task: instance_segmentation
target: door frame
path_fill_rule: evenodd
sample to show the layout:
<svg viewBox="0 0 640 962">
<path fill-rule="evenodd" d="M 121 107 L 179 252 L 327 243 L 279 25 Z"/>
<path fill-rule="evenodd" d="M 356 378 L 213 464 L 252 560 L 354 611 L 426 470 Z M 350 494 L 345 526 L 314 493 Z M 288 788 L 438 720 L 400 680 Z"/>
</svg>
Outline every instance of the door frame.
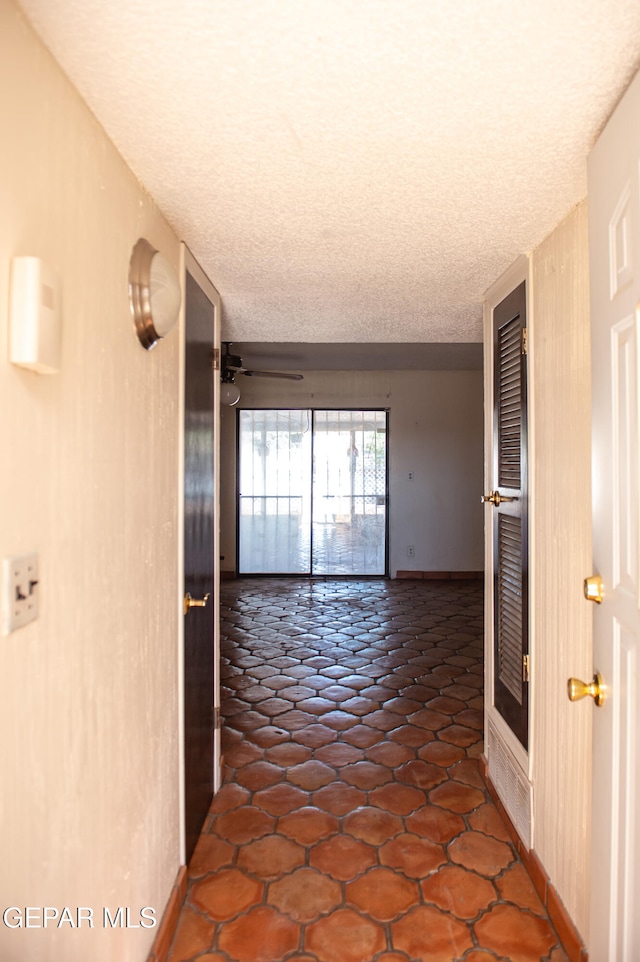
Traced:
<svg viewBox="0 0 640 962">
<path fill-rule="evenodd" d="M 184 242 L 180 243 L 180 282 L 182 295 L 179 322 L 180 339 L 179 356 L 179 401 L 177 521 L 178 525 L 177 615 L 178 755 L 178 779 L 180 823 L 179 828 L 180 864 L 186 864 L 185 758 L 184 691 L 184 567 L 185 421 L 186 306 L 186 272 L 190 274 L 214 306 L 214 325 L 212 333 L 212 345 L 220 357 L 221 325 L 221 300 L 218 293 Z M 220 517 L 220 377 L 213 376 L 214 454 L 214 609 L 213 613 L 214 631 L 214 711 L 216 719 L 220 718 L 220 608 L 219 597 L 220 575 L 220 547 L 219 543 Z M 221 786 L 221 731 L 219 722 L 214 728 L 214 763 L 213 782 L 214 794 Z"/>
<path fill-rule="evenodd" d="M 529 469 L 528 478 L 528 628 L 530 663 L 529 698 L 529 746 L 527 751 L 494 706 L 494 637 L 495 615 L 494 592 L 494 546 L 492 508 L 483 506 L 485 513 L 485 753 L 491 769 L 491 746 L 496 732 L 526 778 L 530 782 L 533 762 L 535 686 L 535 584 L 530 560 L 534 557 L 535 529 L 535 507 L 534 472 Z M 525 283 L 527 328 L 531 330 L 532 318 L 530 257 L 522 254 L 501 277 L 486 292 L 484 304 L 484 373 L 485 441 L 484 490 L 481 494 L 497 489 L 493 440 L 494 432 L 494 310 L 519 284 Z M 527 368 L 527 437 L 529 466 L 535 462 L 533 413 L 534 409 L 532 365 L 534 358 L 529 353 Z M 533 840 L 531 823 L 531 833 L 526 842 L 531 847 Z"/>
</svg>

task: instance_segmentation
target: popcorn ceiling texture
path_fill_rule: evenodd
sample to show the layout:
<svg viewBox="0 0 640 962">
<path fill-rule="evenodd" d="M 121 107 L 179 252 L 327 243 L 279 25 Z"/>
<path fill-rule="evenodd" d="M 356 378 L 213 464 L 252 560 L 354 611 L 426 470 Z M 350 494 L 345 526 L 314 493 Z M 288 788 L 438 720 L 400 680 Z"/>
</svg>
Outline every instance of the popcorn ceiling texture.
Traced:
<svg viewBox="0 0 640 962">
<path fill-rule="evenodd" d="M 154 0 L 22 0 L 21 6 L 126 159 L 219 289 L 224 303 L 224 338 L 239 341 L 481 341 L 481 300 L 487 287 L 523 252 L 534 248 L 586 193 L 586 156 L 640 61 L 640 4 L 635 0 L 347 0 Z"/>
</svg>

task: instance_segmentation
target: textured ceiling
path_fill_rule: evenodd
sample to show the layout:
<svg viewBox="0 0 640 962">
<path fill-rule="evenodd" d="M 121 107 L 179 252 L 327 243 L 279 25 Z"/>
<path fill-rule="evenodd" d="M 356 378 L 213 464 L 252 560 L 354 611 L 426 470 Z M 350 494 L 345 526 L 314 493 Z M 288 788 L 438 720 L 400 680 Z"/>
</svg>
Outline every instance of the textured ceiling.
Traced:
<svg viewBox="0 0 640 962">
<path fill-rule="evenodd" d="M 195 0 L 21 0 L 21 6 L 120 150 L 219 289 L 224 303 L 224 338 L 237 341 L 455 342 L 480 341 L 482 293 L 518 255 L 536 246 L 586 192 L 586 159 L 589 149 L 640 62 L 640 2 L 634 0 Z"/>
</svg>

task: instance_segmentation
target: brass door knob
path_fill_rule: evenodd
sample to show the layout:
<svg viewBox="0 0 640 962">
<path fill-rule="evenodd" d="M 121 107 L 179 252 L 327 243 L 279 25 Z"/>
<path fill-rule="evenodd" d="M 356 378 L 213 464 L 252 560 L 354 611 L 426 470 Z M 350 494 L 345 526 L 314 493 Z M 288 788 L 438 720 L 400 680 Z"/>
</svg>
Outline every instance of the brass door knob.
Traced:
<svg viewBox="0 0 640 962">
<path fill-rule="evenodd" d="M 188 591 L 184 598 L 184 604 L 183 609 L 185 616 L 192 607 L 205 607 L 210 597 L 210 593 L 206 594 L 203 599 L 194 599 Z"/>
<path fill-rule="evenodd" d="M 601 707 L 605 701 L 606 691 L 606 687 L 600 674 L 595 672 L 592 683 L 586 683 L 574 677 L 569 678 L 567 684 L 569 701 L 575 702 L 587 696 L 593 697 L 597 707 Z"/>
<path fill-rule="evenodd" d="M 501 496 L 497 490 L 487 495 L 481 496 L 481 503 L 490 503 L 498 507 L 502 502 L 511 502 L 519 499 L 515 497 Z"/>
<path fill-rule="evenodd" d="M 600 575 L 596 574 L 584 579 L 583 588 L 584 592 L 584 596 L 587 600 L 592 601 L 598 604 L 602 603 L 604 596 L 604 584 Z"/>
</svg>

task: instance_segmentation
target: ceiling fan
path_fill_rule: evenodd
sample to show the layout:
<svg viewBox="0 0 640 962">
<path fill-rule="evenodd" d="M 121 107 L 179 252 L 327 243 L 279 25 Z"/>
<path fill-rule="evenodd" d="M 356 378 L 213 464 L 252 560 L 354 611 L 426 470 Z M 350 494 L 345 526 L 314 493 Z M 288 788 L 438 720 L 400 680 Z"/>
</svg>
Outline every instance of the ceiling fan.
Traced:
<svg viewBox="0 0 640 962">
<path fill-rule="evenodd" d="M 223 383 L 234 383 L 236 374 L 240 374 L 251 377 L 262 377 L 295 380 L 303 380 L 303 375 L 299 373 L 291 373 L 257 370 L 250 370 L 243 367 L 242 357 L 230 353 L 231 342 L 225 342 L 226 353 L 222 356 L 221 373 Z"/>
<path fill-rule="evenodd" d="M 240 393 L 235 381 L 236 375 L 294 380 L 303 380 L 303 375 L 299 373 L 290 373 L 248 369 L 244 368 L 241 356 L 230 353 L 231 342 L 224 342 L 225 351 L 221 359 L 222 403 L 232 406 L 237 403 L 240 397 Z"/>
</svg>

